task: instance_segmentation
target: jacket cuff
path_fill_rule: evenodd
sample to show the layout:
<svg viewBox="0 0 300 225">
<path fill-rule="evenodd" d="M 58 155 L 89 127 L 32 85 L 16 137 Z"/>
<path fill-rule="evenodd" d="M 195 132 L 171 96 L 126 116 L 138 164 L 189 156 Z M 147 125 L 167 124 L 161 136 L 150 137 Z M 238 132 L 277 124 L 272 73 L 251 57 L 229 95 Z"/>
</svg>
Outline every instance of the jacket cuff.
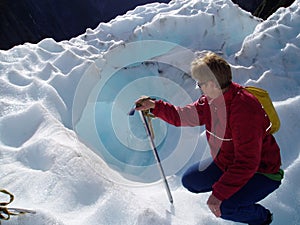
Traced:
<svg viewBox="0 0 300 225">
<path fill-rule="evenodd" d="M 159 112 L 159 102 L 162 100 L 156 100 L 155 103 L 155 107 L 151 109 L 150 110 L 151 113 L 155 115 L 157 115 L 155 114 Z"/>
<path fill-rule="evenodd" d="M 225 198 L 220 194 L 216 191 L 214 189 L 212 192 L 212 196 L 213 195 L 218 199 L 221 201 L 223 201 L 227 198 Z"/>
</svg>

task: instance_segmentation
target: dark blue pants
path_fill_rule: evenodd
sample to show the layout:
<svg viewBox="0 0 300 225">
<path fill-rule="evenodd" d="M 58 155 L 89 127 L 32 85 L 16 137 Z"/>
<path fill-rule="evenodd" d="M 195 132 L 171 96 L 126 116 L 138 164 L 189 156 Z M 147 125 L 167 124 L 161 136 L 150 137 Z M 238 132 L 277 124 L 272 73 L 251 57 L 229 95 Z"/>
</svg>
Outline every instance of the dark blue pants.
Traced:
<svg viewBox="0 0 300 225">
<path fill-rule="evenodd" d="M 261 174 L 257 173 L 250 179 L 248 183 L 232 196 L 228 199 L 224 200 L 221 205 L 221 218 L 232 221 L 251 224 L 255 225 L 259 225 L 263 223 L 267 218 L 268 210 L 261 205 L 257 203 L 279 187 L 282 182 L 272 180 Z M 206 169 L 200 171 L 200 164 L 198 163 L 189 168 L 185 173 L 182 178 L 182 183 L 185 188 L 194 193 L 200 193 L 212 191 L 212 187 L 215 182 L 219 180 L 223 173 L 218 167 L 215 163 L 211 163 Z"/>
</svg>

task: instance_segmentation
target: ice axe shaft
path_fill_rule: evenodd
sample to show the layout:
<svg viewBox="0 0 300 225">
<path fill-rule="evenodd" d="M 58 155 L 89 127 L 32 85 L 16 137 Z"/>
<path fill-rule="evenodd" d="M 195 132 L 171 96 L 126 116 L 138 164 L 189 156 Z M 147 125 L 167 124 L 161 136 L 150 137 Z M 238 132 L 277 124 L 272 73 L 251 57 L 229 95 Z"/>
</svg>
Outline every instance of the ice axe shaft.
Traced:
<svg viewBox="0 0 300 225">
<path fill-rule="evenodd" d="M 139 113 L 146 131 L 151 147 L 154 155 L 157 162 L 157 165 L 159 169 L 161 177 L 163 180 L 168 197 L 170 203 L 173 204 L 173 200 L 172 196 L 167 180 L 158 154 L 153 138 L 153 133 L 152 135 L 151 130 L 148 122 L 145 115 L 144 115 L 143 111 L 139 111 Z"/>
</svg>

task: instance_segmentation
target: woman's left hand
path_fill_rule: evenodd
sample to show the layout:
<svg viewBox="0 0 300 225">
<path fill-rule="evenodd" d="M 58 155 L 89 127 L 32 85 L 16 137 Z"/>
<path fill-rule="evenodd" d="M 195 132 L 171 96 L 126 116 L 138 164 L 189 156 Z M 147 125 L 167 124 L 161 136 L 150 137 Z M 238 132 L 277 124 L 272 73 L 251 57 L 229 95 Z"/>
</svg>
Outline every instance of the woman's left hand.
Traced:
<svg viewBox="0 0 300 225">
<path fill-rule="evenodd" d="M 208 199 L 207 204 L 210 209 L 212 212 L 216 217 L 220 217 L 221 215 L 221 210 L 220 208 L 222 201 L 221 201 L 214 196 L 215 195 L 210 195 L 210 197 Z"/>
</svg>

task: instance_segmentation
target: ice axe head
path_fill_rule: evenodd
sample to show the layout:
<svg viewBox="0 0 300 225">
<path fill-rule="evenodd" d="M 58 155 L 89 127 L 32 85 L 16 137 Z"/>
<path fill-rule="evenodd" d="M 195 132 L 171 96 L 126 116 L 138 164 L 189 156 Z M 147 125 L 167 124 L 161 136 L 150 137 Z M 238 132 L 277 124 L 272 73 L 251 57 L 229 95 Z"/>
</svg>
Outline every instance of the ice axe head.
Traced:
<svg viewBox="0 0 300 225">
<path fill-rule="evenodd" d="M 135 109 L 140 106 L 142 105 L 140 103 L 136 103 L 135 105 L 128 113 L 129 116 L 133 116 L 135 112 Z"/>
</svg>

